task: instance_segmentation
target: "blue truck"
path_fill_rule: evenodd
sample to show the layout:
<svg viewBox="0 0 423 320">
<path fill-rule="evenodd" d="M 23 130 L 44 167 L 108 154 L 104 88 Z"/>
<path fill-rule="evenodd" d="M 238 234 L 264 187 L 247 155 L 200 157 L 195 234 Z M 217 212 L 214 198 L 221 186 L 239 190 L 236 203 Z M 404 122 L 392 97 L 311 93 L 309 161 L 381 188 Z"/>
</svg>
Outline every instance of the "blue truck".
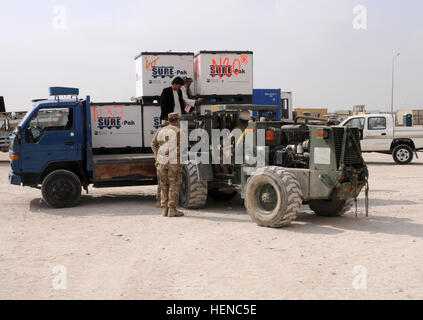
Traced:
<svg viewBox="0 0 423 320">
<path fill-rule="evenodd" d="M 9 151 L 11 166 L 9 174 L 9 182 L 14 185 L 32 187 L 41 189 L 43 198 L 50 206 L 58 208 L 75 206 L 78 202 L 83 188 L 88 192 L 89 184 L 96 188 L 145 185 L 153 185 L 157 183 L 154 157 L 149 146 L 154 129 L 150 128 L 142 129 L 144 106 L 139 103 L 92 103 L 89 96 L 84 99 L 78 99 L 79 89 L 73 88 L 52 87 L 49 92 L 53 99 L 38 101 L 32 110 L 28 112 L 10 138 Z M 149 123 L 158 123 L 150 118 Z M 149 136 L 145 136 L 145 131 L 149 131 Z M 61 96 L 71 96 L 66 98 Z"/>
</svg>

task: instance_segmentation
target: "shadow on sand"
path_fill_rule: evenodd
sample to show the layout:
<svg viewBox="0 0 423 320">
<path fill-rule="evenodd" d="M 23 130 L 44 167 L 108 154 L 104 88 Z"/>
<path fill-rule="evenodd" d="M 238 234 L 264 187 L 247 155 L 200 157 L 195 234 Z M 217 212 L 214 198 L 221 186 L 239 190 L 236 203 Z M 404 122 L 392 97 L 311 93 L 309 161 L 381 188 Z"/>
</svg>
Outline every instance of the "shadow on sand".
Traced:
<svg viewBox="0 0 423 320">
<path fill-rule="evenodd" d="M 10 162 L 7 160 L 0 160 L 0 167 L 10 167 Z"/>
<path fill-rule="evenodd" d="M 80 217 L 85 216 L 124 216 L 147 215 L 153 215 L 160 214 L 160 209 L 155 206 L 156 203 L 154 195 L 130 194 L 132 195 L 110 194 L 106 194 L 101 196 L 86 195 L 82 195 L 80 201 L 76 207 L 59 209 L 49 207 L 41 198 L 33 199 L 30 203 L 29 211 L 34 212 L 40 212 L 51 215 Z"/>
<path fill-rule="evenodd" d="M 311 234 L 339 234 L 348 231 L 358 231 L 373 234 L 405 235 L 423 239 L 423 224 L 416 224 L 411 219 L 388 216 L 373 216 L 365 217 L 363 208 L 360 208 L 358 217 L 357 219 L 352 211 L 344 216 L 335 218 L 320 217 L 315 215 L 310 212 L 303 212 L 297 215 L 297 221 L 304 222 L 303 224 L 294 224 L 286 229 L 287 231 Z"/>
<path fill-rule="evenodd" d="M 308 234 L 335 235 L 350 231 L 357 231 L 375 234 L 407 235 L 423 239 L 423 224 L 416 224 L 411 219 L 380 215 L 365 217 L 363 200 L 359 200 L 358 206 L 359 218 L 354 217 L 354 208 L 348 213 L 342 217 L 330 218 L 316 216 L 307 206 L 303 206 L 294 223 L 287 227 L 278 229 L 282 232 L 296 232 Z M 41 198 L 33 199 L 30 203 L 30 212 L 41 212 L 49 215 L 78 217 L 93 216 L 128 216 L 161 215 L 161 208 L 156 208 L 155 195 L 135 194 L 129 195 L 115 194 L 106 194 L 101 196 L 83 195 L 77 207 L 62 209 L 50 208 Z M 187 219 L 197 219 L 215 222 L 252 223 L 245 210 L 243 202 L 238 195 L 233 200 L 222 202 L 209 202 L 206 209 L 196 210 L 196 215 L 190 215 L 191 210 L 185 210 Z M 405 200 L 370 199 L 370 208 L 378 206 L 407 205 L 417 205 L 417 202 Z M 381 193 L 387 190 L 380 190 Z"/>
<path fill-rule="evenodd" d="M 396 163 L 392 160 L 392 162 L 388 162 L 370 161 L 366 161 L 366 164 L 372 166 L 402 166 Z M 403 166 L 405 166 L 423 166 L 423 163 L 419 162 L 412 162 L 406 165 Z"/>
</svg>

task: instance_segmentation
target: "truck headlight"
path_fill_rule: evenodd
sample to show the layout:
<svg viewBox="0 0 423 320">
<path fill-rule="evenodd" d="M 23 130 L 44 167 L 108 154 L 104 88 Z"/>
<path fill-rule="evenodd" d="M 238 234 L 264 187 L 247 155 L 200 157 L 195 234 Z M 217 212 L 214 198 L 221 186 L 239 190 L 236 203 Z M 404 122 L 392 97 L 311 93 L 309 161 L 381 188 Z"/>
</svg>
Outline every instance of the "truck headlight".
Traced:
<svg viewBox="0 0 423 320">
<path fill-rule="evenodd" d="M 19 155 L 10 153 L 9 156 L 11 160 L 15 160 L 15 161 L 20 159 L 20 156 Z"/>
</svg>

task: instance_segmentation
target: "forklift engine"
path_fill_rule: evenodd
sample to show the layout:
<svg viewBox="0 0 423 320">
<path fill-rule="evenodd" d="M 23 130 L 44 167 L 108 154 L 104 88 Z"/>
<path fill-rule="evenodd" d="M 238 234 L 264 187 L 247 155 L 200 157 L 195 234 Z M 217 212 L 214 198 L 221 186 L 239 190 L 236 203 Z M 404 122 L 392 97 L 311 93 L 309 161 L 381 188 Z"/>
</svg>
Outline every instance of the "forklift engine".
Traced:
<svg viewBox="0 0 423 320">
<path fill-rule="evenodd" d="M 310 152 L 310 135 L 308 126 L 304 124 L 295 124 L 291 125 L 285 125 L 281 127 L 280 144 L 276 144 L 283 147 L 274 150 L 273 159 L 273 164 L 289 168 L 309 168 Z"/>
</svg>

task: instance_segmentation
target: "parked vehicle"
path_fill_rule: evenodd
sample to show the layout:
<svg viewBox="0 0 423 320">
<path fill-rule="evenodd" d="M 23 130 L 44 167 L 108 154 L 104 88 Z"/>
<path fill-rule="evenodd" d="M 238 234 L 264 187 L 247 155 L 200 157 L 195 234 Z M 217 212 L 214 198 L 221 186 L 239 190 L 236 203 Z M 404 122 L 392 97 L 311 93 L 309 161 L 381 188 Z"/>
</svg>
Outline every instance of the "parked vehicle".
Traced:
<svg viewBox="0 0 423 320">
<path fill-rule="evenodd" d="M 222 172 L 221 164 L 213 164 L 211 152 L 205 152 L 211 162 L 205 164 L 192 159 L 184 163 L 180 200 L 181 205 L 188 208 L 199 208 L 205 205 L 208 198 L 227 200 L 239 192 L 245 201 L 247 210 L 253 221 L 262 226 L 271 227 L 285 226 L 293 220 L 302 203 L 307 203 L 318 216 L 340 216 L 349 210 L 362 188 L 367 185 L 368 171 L 362 158 L 358 141 L 359 131 L 355 129 L 277 121 L 251 121 L 247 129 L 255 138 L 245 144 L 244 163 L 229 165 L 229 172 Z M 10 148 L 11 170 L 9 174 L 10 184 L 28 186 L 41 189 L 43 198 L 50 206 L 60 208 L 77 205 L 83 187 L 88 192 L 88 185 L 98 188 L 157 184 L 153 153 L 149 147 L 153 119 L 145 120 L 145 114 L 153 114 L 148 107 L 135 103 L 92 103 L 89 96 L 83 100 L 77 97 L 79 90 L 70 88 L 51 88 L 50 92 L 56 99 L 39 101 L 18 126 L 11 137 Z M 184 116 L 190 130 L 201 127 L 207 132 L 227 126 L 231 129 L 239 123 L 238 115 L 241 110 L 258 111 L 260 118 L 264 112 L 273 112 L 280 107 L 274 106 L 235 105 L 231 106 L 217 106 L 205 115 Z M 251 162 L 251 154 L 247 150 L 256 154 L 263 152 L 264 167 L 258 167 Z M 258 145 L 257 135 L 260 130 L 266 131 L 266 146 Z M 73 95 L 70 99 L 62 100 L 58 98 L 63 95 Z"/>
<path fill-rule="evenodd" d="M 362 132 L 361 146 L 362 152 L 375 152 L 392 154 L 394 161 L 399 164 L 409 164 L 413 159 L 415 153 L 417 157 L 417 151 L 423 150 L 423 127 L 395 127 L 394 120 L 391 114 L 367 114 L 349 117 L 339 125 L 345 127 L 357 128 Z"/>
<path fill-rule="evenodd" d="M 157 183 L 153 154 L 146 146 L 149 135 L 145 135 L 142 121 L 143 105 L 135 103 L 92 103 L 89 96 L 84 100 L 77 98 L 79 90 L 71 88 L 51 88 L 50 92 L 56 99 L 40 101 L 28 112 L 11 137 L 9 150 L 12 170 L 8 173 L 10 184 L 40 188 L 44 200 L 51 206 L 59 208 L 75 206 L 80 198 L 82 187 L 88 192 L 89 184 L 96 188 L 141 185 L 152 185 Z M 70 99 L 62 100 L 58 98 L 63 95 L 72 95 Z M 150 126 L 154 120 L 149 119 Z"/>
<path fill-rule="evenodd" d="M 9 140 L 10 136 L 27 112 L 25 111 L 21 112 L 8 112 L 0 113 L 0 151 L 5 152 L 9 152 Z"/>
<path fill-rule="evenodd" d="M 242 163 L 233 163 L 224 166 L 213 161 L 213 150 L 221 150 L 225 148 L 220 139 L 208 139 L 210 146 L 200 151 L 192 145 L 194 156 L 183 168 L 183 180 L 180 197 L 182 205 L 187 208 L 200 208 L 206 205 L 208 197 L 225 201 L 239 193 L 252 220 L 262 227 L 279 227 L 287 225 L 294 219 L 302 204 L 308 204 L 317 215 L 334 217 L 343 215 L 350 209 L 362 189 L 367 185 L 368 171 L 361 154 L 359 140 L 359 129 L 325 125 L 330 120 L 313 118 L 320 125 L 312 125 L 290 121 L 250 121 L 245 133 L 245 144 L 242 150 L 244 155 Z M 239 117 L 240 111 L 257 112 L 260 119 L 261 114 L 278 110 L 279 106 L 233 105 L 219 105 L 213 111 L 200 116 L 183 116 L 191 129 L 202 128 L 211 136 L 213 131 L 225 128 L 231 130 L 241 124 Z M 256 158 L 260 153 L 263 161 L 262 165 L 257 166 L 257 162 L 251 161 L 251 151 Z M 265 145 L 258 144 L 260 132 L 265 134 Z M 239 142 L 232 141 L 232 154 L 234 154 Z M 208 159 L 206 164 L 201 159 Z"/>
</svg>

